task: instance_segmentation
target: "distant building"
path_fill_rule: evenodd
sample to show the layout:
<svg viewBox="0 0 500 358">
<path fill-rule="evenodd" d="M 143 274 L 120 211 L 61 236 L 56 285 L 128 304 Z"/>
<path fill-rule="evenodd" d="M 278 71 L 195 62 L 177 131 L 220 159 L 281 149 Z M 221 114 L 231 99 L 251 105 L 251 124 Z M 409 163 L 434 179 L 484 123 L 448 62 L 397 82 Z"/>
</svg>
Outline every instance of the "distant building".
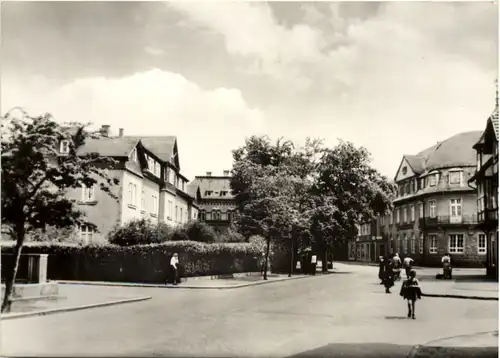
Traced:
<svg viewBox="0 0 500 358">
<path fill-rule="evenodd" d="M 448 251 L 452 256 L 452 261 L 455 265 L 481 267 L 485 261 L 486 247 L 480 232 L 476 227 L 477 215 L 476 191 L 466 183 L 473 176 L 476 165 L 476 154 L 472 148 L 483 133 L 475 131 L 457 134 L 415 155 L 404 155 L 394 179 L 398 187 L 398 195 L 394 202 L 394 213 L 385 218 L 384 232 L 389 236 L 389 251 L 398 253 L 402 256 L 411 256 L 418 263 L 424 265 L 440 265 L 440 257 Z"/>
<path fill-rule="evenodd" d="M 236 208 L 234 197 L 231 193 L 230 182 L 230 171 L 226 170 L 219 176 L 213 176 L 211 172 L 207 172 L 205 176 L 196 176 L 194 180 L 188 185 L 188 190 L 191 196 L 196 197 L 196 202 L 199 207 L 199 220 L 208 224 L 219 230 L 224 231 L 229 227 Z"/>
<path fill-rule="evenodd" d="M 384 256 L 388 255 L 387 238 L 383 236 L 382 228 L 384 223 L 384 217 L 378 217 L 363 224 L 358 227 L 358 234 L 355 240 L 348 241 L 349 259 L 350 260 L 369 262 L 377 262 L 380 256 Z"/>
<path fill-rule="evenodd" d="M 486 252 L 486 258 L 487 274 L 493 276 L 498 276 L 498 173 L 498 161 L 499 149 L 498 145 L 499 125 L 498 102 L 494 111 L 487 121 L 486 128 L 479 140 L 473 147 L 477 152 L 477 168 L 475 174 L 469 181 L 477 186 L 478 228 L 481 232 L 478 239 L 482 250 Z"/>
<path fill-rule="evenodd" d="M 109 132 L 109 126 L 102 126 L 101 131 L 102 139 L 87 139 L 84 145 L 79 148 L 79 154 L 92 153 L 98 153 L 102 156 L 110 157 L 116 160 L 116 166 L 108 171 L 110 176 L 119 179 L 119 184 L 111 188 L 118 198 L 117 202 L 96 186 L 92 188 L 83 187 L 68 191 L 67 195 L 76 200 L 81 210 L 85 212 L 89 221 L 93 223 L 98 227 L 99 233 L 93 231 L 88 227 L 84 226 L 79 229 L 79 234 L 83 241 L 90 242 L 103 237 L 116 225 L 122 225 L 131 220 L 143 218 L 150 220 L 154 223 L 163 222 L 173 226 L 179 225 L 197 219 L 198 209 L 193 197 L 187 193 L 187 187 L 188 179 L 181 174 L 180 169 L 177 140 L 176 136 L 138 137 L 124 136 L 121 128 L 119 137 L 110 137 Z M 60 153 L 63 157 L 69 148 L 67 141 L 61 141 L 60 146 Z"/>
</svg>

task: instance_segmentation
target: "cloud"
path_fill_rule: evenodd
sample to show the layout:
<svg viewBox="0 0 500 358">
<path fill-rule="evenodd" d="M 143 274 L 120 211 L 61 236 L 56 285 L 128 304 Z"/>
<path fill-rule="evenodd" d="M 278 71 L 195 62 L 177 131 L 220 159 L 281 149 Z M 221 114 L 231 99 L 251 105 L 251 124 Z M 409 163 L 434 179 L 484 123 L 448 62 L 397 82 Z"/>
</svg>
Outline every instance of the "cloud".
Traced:
<svg viewBox="0 0 500 358">
<path fill-rule="evenodd" d="M 97 125 L 110 124 L 116 135 L 119 128 L 125 128 L 125 135 L 178 135 L 180 157 L 184 175 L 192 177 L 211 170 L 215 173 L 232 167 L 232 159 L 230 149 L 240 146 L 248 133 L 260 133 L 264 132 L 265 116 L 258 108 L 249 108 L 238 89 L 218 88 L 206 91 L 178 74 L 157 70 L 152 70 L 122 78 L 111 78 L 99 77 L 78 79 L 70 83 L 59 85 L 42 78 L 23 81 L 22 84 L 11 79 L 2 78 L 2 106 L 3 112 L 14 106 L 23 106 L 32 114 L 49 112 L 59 121 L 93 122 Z"/>
</svg>

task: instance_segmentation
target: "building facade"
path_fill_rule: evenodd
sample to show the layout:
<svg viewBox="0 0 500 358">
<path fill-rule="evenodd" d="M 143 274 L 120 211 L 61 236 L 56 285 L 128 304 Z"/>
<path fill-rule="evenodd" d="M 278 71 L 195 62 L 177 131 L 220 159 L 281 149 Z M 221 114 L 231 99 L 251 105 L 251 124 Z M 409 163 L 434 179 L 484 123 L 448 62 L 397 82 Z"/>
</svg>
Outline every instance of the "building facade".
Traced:
<svg viewBox="0 0 500 358">
<path fill-rule="evenodd" d="M 230 225 L 231 221 L 236 209 L 236 205 L 234 197 L 231 193 L 230 182 L 230 171 L 225 170 L 221 176 L 213 176 L 211 172 L 207 172 L 205 176 L 196 176 L 194 180 L 188 186 L 190 195 L 196 198 L 196 201 L 199 207 L 199 220 L 205 222 L 219 231 L 225 231 Z"/>
<path fill-rule="evenodd" d="M 384 217 L 377 217 L 377 218 L 358 226 L 358 234 L 354 240 L 349 241 L 348 246 L 349 256 L 349 260 L 368 262 L 375 262 L 379 261 L 379 256 L 388 256 L 388 248 L 387 239 L 384 235 L 383 230 Z"/>
<path fill-rule="evenodd" d="M 498 120 L 498 103 L 494 111 L 487 121 L 486 128 L 479 140 L 473 147 L 476 151 L 477 155 L 477 167 L 474 176 L 468 181 L 477 188 L 477 211 L 478 229 L 482 232 L 479 234 L 482 247 L 486 249 L 486 266 L 488 275 L 498 277 L 498 170 L 498 155 L 499 151 L 498 144 L 499 118 Z"/>
<path fill-rule="evenodd" d="M 476 154 L 472 148 L 473 144 L 477 142 L 482 132 L 467 132 L 455 135 L 415 155 L 404 155 L 395 177 L 395 182 L 398 187 L 398 195 L 394 202 L 394 212 L 386 217 L 383 231 L 388 237 L 389 250 L 394 253 L 399 253 L 402 257 L 411 256 L 417 264 L 435 266 L 440 265 L 440 259 L 446 253 L 450 253 L 455 266 L 483 267 L 486 256 L 486 248 L 477 227 L 477 201 L 475 188 L 469 186 L 468 181 L 474 174 L 476 166 Z"/>
<path fill-rule="evenodd" d="M 188 194 L 187 189 L 188 179 L 181 174 L 178 151 L 177 138 L 173 136 L 143 137 L 124 136 L 122 128 L 118 137 L 109 136 L 109 126 L 102 126 L 101 131 L 102 137 L 98 139 L 87 139 L 84 145 L 79 148 L 78 154 L 98 153 L 102 156 L 111 157 L 116 161 L 115 168 L 108 170 L 109 176 L 119 180 L 119 184 L 110 188 L 118 199 L 111 198 L 108 194 L 100 190 L 97 185 L 92 188 L 83 187 L 69 191 L 67 195 L 76 200 L 82 211 L 86 213 L 88 220 L 97 226 L 99 232 L 94 232 L 88 227 L 79 227 L 79 234 L 83 242 L 100 241 L 105 240 L 107 234 L 115 225 L 122 225 L 132 220 L 144 218 L 156 223 L 163 222 L 173 226 L 177 226 L 198 218 L 198 208 L 195 202 L 195 198 Z M 63 156 L 68 147 L 64 140 L 60 146 L 60 151 Z"/>
</svg>

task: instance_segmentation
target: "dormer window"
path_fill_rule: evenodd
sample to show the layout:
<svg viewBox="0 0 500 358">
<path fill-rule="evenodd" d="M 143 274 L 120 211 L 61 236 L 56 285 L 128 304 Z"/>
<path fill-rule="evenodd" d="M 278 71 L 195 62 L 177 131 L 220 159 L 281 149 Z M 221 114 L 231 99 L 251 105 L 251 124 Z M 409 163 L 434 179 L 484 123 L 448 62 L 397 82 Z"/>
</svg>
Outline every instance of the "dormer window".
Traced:
<svg viewBox="0 0 500 358">
<path fill-rule="evenodd" d="M 462 171 L 450 171 L 449 174 L 449 184 L 460 184 L 461 186 L 462 180 Z"/>
<path fill-rule="evenodd" d="M 220 196 L 226 196 L 227 195 L 227 191 L 221 191 L 220 194 Z"/>
<path fill-rule="evenodd" d="M 406 166 L 402 168 L 402 174 L 405 175 L 407 174 L 407 167 Z"/>
<path fill-rule="evenodd" d="M 429 186 L 436 186 L 437 182 L 437 174 L 432 174 L 430 175 L 429 176 L 429 180 L 428 178 L 429 184 Z"/>
<path fill-rule="evenodd" d="M 213 191 L 208 190 L 206 191 L 205 192 L 205 196 L 209 196 L 213 194 Z"/>
<path fill-rule="evenodd" d="M 161 167 L 160 163 L 159 163 L 155 161 L 154 164 L 154 174 L 158 177 L 162 176 L 161 175 Z"/>
<path fill-rule="evenodd" d="M 68 140 L 62 140 L 60 143 L 60 153 L 63 154 L 69 154 L 70 148 L 70 141 Z"/>
</svg>

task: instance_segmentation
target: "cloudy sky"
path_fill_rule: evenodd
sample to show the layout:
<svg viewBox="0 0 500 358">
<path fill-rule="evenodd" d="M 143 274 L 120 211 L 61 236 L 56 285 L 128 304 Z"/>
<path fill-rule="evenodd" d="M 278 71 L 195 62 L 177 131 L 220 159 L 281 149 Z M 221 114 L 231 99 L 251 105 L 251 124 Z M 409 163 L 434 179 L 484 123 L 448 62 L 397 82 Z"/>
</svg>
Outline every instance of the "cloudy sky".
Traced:
<svg viewBox="0 0 500 358">
<path fill-rule="evenodd" d="M 111 125 L 116 134 L 121 126 L 129 135 L 177 135 L 182 171 L 189 177 L 209 171 L 215 174 L 232 166 L 231 150 L 244 143 L 244 137 L 254 134 L 267 134 L 273 138 L 281 136 L 300 142 L 307 136 L 324 138 L 326 144 L 334 145 L 339 137 L 367 147 L 373 156 L 373 165 L 386 175 L 393 177 L 403 154 L 417 152 L 459 132 L 483 129 L 494 104 L 498 57 L 498 7 L 490 2 L 459 3 L 337 2 L 302 3 L 298 2 L 200 2 L 3 2 L 2 7 L 2 54 L 1 103 L 3 112 L 14 106 L 23 106 L 33 114 L 50 112 L 60 121 L 73 120 Z"/>
</svg>

